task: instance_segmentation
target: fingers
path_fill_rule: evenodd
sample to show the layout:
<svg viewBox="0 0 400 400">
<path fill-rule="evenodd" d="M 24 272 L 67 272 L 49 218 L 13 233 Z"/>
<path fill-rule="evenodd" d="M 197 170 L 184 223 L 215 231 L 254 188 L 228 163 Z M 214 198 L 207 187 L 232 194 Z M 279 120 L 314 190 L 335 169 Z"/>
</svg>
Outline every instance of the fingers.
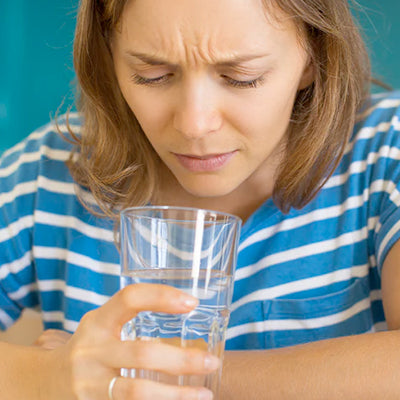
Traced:
<svg viewBox="0 0 400 400">
<path fill-rule="evenodd" d="M 191 387 L 185 386 L 179 387 L 155 382 L 142 379 L 133 379 L 118 377 L 113 388 L 113 400 L 135 399 L 148 400 L 160 399 L 167 400 L 179 400 L 183 399 L 188 400 L 213 400 L 213 395 L 208 389 L 201 387 Z"/>
<path fill-rule="evenodd" d="M 184 313 L 188 312 L 197 306 L 198 300 L 173 287 L 165 285 L 147 284 L 135 284 L 126 287 L 118 292 L 104 305 L 96 311 L 97 322 L 106 328 L 114 329 L 119 334 L 123 325 L 141 311 L 147 311 L 171 313 Z"/>
<path fill-rule="evenodd" d="M 103 349 L 101 361 L 113 368 L 131 368 L 161 371 L 176 375 L 187 374 L 207 374 L 217 369 L 220 365 L 220 360 L 216 357 L 204 351 L 194 348 L 183 348 L 160 343 L 141 341 L 126 341 L 121 343 L 117 341 Z"/>
<path fill-rule="evenodd" d="M 171 375 L 204 375 L 218 368 L 219 362 L 202 350 L 196 349 L 185 349 L 160 343 L 140 341 L 131 341 L 121 342 L 120 335 L 123 325 L 142 311 L 148 311 L 178 314 L 188 312 L 197 306 L 198 300 L 173 287 L 165 285 L 143 284 L 134 284 L 126 287 L 114 295 L 108 302 L 98 309 L 88 312 L 82 319 L 75 334 L 65 347 L 69 352 L 70 369 L 72 373 L 73 386 L 82 394 L 99 390 L 98 384 L 99 378 L 106 372 L 108 376 L 121 368 L 161 371 Z M 113 400 L 134 399 L 208 399 L 210 392 L 203 388 L 185 387 L 173 385 L 167 385 L 143 379 L 129 379 L 118 377 L 113 390 Z"/>
</svg>

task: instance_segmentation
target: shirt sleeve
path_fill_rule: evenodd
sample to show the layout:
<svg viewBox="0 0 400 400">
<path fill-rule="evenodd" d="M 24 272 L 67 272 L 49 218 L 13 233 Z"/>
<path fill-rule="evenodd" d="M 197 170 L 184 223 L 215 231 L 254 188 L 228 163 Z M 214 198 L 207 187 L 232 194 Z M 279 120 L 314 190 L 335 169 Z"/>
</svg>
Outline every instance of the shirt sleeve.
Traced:
<svg viewBox="0 0 400 400">
<path fill-rule="evenodd" d="M 379 146 L 372 158 L 376 159 L 373 169 L 372 175 L 373 179 L 370 188 L 370 194 L 374 207 L 377 211 L 377 215 L 378 221 L 375 227 L 374 237 L 376 261 L 379 272 L 381 273 L 384 261 L 388 253 L 392 247 L 400 237 L 400 93 L 396 93 L 382 105 L 383 109 L 377 109 L 376 113 L 385 117 L 377 124 L 376 135 L 379 142 Z"/>
<path fill-rule="evenodd" d="M 16 321 L 24 308 L 36 308 L 39 304 L 37 290 L 32 243 L 34 224 L 34 209 L 37 187 L 37 173 L 40 156 L 39 147 L 36 140 L 27 139 L 4 154 L 0 159 L 0 329 L 5 330 Z"/>
</svg>

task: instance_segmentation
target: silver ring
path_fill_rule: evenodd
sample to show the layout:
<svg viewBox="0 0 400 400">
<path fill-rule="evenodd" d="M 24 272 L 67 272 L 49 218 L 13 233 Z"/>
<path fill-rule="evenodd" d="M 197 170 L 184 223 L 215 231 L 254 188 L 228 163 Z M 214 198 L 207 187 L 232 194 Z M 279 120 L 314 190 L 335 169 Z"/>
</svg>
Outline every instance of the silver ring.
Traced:
<svg viewBox="0 0 400 400">
<path fill-rule="evenodd" d="M 109 400 L 114 400 L 113 397 L 113 389 L 116 381 L 118 377 L 119 376 L 116 376 L 112 378 L 109 384 L 108 389 L 108 396 Z"/>
</svg>

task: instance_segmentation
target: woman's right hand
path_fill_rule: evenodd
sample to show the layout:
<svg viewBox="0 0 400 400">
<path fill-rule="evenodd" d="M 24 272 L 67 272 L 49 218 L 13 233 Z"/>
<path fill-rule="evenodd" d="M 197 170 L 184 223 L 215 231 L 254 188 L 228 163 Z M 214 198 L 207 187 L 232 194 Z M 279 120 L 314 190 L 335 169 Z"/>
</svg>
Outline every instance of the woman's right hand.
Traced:
<svg viewBox="0 0 400 400">
<path fill-rule="evenodd" d="M 132 368 L 162 371 L 172 375 L 195 374 L 206 374 L 218 369 L 219 359 L 204 351 L 194 348 L 182 348 L 162 343 L 147 341 L 120 341 L 120 333 L 123 325 L 141 311 L 149 311 L 171 313 L 187 313 L 197 306 L 197 300 L 172 287 L 163 285 L 135 284 L 126 287 L 118 292 L 103 306 L 86 314 L 82 319 L 77 330 L 66 344 L 48 351 L 48 374 L 41 388 L 43 398 L 61 400 L 108 400 L 108 388 L 112 379 L 118 375 L 113 390 L 113 400 L 188 399 L 198 400 L 212 399 L 212 393 L 204 388 L 173 386 L 147 380 L 120 377 L 120 368 Z"/>
</svg>

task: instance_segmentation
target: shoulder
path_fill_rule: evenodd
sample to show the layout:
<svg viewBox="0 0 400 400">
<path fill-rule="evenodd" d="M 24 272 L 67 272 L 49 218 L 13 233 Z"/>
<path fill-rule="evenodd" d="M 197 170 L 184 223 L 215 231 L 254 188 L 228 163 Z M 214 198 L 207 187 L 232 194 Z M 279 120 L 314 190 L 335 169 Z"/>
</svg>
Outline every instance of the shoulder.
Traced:
<svg viewBox="0 0 400 400">
<path fill-rule="evenodd" d="M 34 179 L 40 169 L 46 169 L 59 165 L 58 172 L 61 172 L 60 166 L 68 160 L 74 147 L 71 132 L 79 136 L 81 129 L 81 119 L 78 113 L 72 113 L 68 115 L 63 115 L 51 122 L 39 128 L 33 132 L 22 141 L 3 153 L 0 158 L 0 180 L 11 180 L 15 182 L 20 180 L 24 181 Z"/>
<path fill-rule="evenodd" d="M 319 198 L 327 200 L 329 204 L 333 201 L 347 202 L 350 197 L 355 196 L 359 199 L 364 199 L 363 195 L 374 193 L 375 198 L 379 195 L 384 196 L 392 185 L 400 181 L 400 92 L 390 92 L 385 94 L 373 95 L 364 105 L 360 111 L 351 137 L 347 145 L 340 163 L 335 171 L 325 184 Z M 332 193 L 336 193 L 337 199 L 335 197 Z M 325 198 L 322 194 L 326 194 Z"/>
<path fill-rule="evenodd" d="M 0 159 L 0 167 L 8 166 L 28 153 L 30 157 L 25 156 L 25 158 L 35 159 L 34 155 L 41 156 L 55 154 L 59 151 L 58 158 L 64 153 L 65 156 L 69 155 L 73 147 L 71 142 L 72 136 L 70 130 L 75 134 L 79 135 L 81 130 L 81 119 L 78 113 L 71 113 L 68 115 L 63 115 L 43 126 L 35 130 L 22 141 L 3 153 Z"/>
<path fill-rule="evenodd" d="M 396 91 L 386 92 L 373 94 L 365 101 L 358 114 L 358 118 L 360 121 L 369 122 L 376 121 L 387 116 L 391 114 L 400 112 L 400 90 Z"/>
<path fill-rule="evenodd" d="M 78 114 L 70 114 L 68 125 L 66 116 L 60 116 L 58 119 L 36 130 L 28 136 L 24 140 L 2 154 L 0 158 L 0 212 L 7 216 L 8 220 L 15 220 L 24 215 L 32 214 L 38 205 L 38 193 L 62 193 L 74 197 L 75 193 L 73 180 L 66 162 L 70 158 L 73 148 L 70 130 L 79 135 L 81 123 Z"/>
<path fill-rule="evenodd" d="M 398 132 L 400 128 L 400 91 L 393 91 L 395 92 L 384 93 L 372 95 L 369 100 L 365 102 L 358 115 L 353 135 L 353 139 L 367 139 L 375 136 L 380 133 L 391 132 Z"/>
<path fill-rule="evenodd" d="M 377 158 L 385 156 L 388 149 L 392 149 L 392 157 L 399 158 L 393 153 L 400 149 L 400 91 L 373 95 L 367 100 L 357 116 L 357 121 L 354 127 L 353 133 L 345 151 L 342 166 L 337 172 L 343 172 L 342 168 L 346 168 L 355 161 L 365 161 L 369 164 L 373 163 Z"/>
</svg>

